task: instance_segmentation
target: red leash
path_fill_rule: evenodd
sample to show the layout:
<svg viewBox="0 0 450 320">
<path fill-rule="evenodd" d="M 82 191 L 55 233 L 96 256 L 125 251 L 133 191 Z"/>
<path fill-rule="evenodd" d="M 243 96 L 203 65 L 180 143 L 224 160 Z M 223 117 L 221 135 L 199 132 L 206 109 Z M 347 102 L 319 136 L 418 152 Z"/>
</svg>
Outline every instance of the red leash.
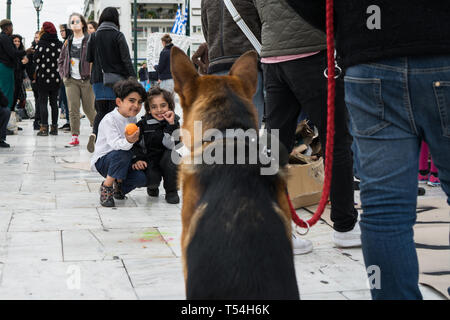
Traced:
<svg viewBox="0 0 450 320">
<path fill-rule="evenodd" d="M 328 81 L 328 90 L 327 135 L 325 167 L 325 177 L 322 196 L 318 207 L 312 218 L 305 222 L 298 217 L 288 194 L 287 196 L 291 212 L 292 218 L 296 225 L 302 228 L 308 228 L 307 233 L 310 227 L 317 223 L 323 213 L 329 197 L 332 177 L 333 149 L 334 151 L 335 116 L 334 118 L 335 110 L 335 59 L 334 54 L 335 50 L 334 43 L 334 17 L 333 0 L 326 0 L 326 23 L 327 39 Z"/>
</svg>

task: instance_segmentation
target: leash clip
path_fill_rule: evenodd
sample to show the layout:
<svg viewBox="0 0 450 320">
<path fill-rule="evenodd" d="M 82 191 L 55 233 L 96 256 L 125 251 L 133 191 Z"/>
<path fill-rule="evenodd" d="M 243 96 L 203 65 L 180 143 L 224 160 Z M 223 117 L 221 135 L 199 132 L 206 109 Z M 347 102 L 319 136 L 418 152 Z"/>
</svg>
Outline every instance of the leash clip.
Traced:
<svg viewBox="0 0 450 320">
<path fill-rule="evenodd" d="M 295 225 L 295 231 L 298 235 L 303 236 L 307 235 L 308 234 L 310 230 L 310 226 L 308 222 L 306 221 L 304 221 L 307 226 L 306 230 L 307 231 L 303 233 L 299 231 L 300 227 L 296 224 Z"/>
<path fill-rule="evenodd" d="M 334 53 L 335 65 L 335 74 L 334 79 L 337 79 L 342 74 L 342 70 L 337 63 L 337 59 L 336 61 L 337 54 L 335 49 Z M 329 79 L 328 78 L 328 68 L 329 67 L 325 68 L 324 73 L 325 78 Z"/>
</svg>

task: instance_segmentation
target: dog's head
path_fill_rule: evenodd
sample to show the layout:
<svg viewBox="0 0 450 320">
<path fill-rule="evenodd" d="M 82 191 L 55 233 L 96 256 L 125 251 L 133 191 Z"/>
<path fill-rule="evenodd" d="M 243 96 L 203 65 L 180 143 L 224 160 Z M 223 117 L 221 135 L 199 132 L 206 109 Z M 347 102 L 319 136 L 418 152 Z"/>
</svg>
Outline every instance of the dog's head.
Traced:
<svg viewBox="0 0 450 320">
<path fill-rule="evenodd" d="M 171 71 L 174 79 L 175 91 L 180 97 L 181 104 L 183 111 L 183 128 L 191 133 L 191 142 L 183 139 L 184 143 L 193 146 L 194 121 L 201 121 L 203 132 L 209 129 L 257 129 L 257 113 L 252 101 L 257 85 L 257 55 L 256 51 L 250 51 L 241 56 L 233 65 L 228 75 L 224 76 L 200 76 L 186 54 L 179 48 L 173 47 L 171 51 Z"/>
</svg>

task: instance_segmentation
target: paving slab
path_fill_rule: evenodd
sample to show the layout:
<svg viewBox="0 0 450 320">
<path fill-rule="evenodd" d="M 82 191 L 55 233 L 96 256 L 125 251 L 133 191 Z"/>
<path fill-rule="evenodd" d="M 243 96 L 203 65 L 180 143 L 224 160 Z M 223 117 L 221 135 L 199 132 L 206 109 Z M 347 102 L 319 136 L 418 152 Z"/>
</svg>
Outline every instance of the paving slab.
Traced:
<svg viewBox="0 0 450 320">
<path fill-rule="evenodd" d="M 14 212 L 9 231 L 13 232 L 26 231 L 52 231 L 67 230 L 90 229 L 98 229 L 102 228 L 101 221 L 97 211 L 95 208 L 80 208 L 76 209 L 64 209 L 42 210 L 18 210 Z"/>
<path fill-rule="evenodd" d="M 0 286 L 0 299 L 9 300 L 23 299 L 30 300 L 94 300 L 98 299 L 111 300 L 115 299 L 126 300 L 132 300 L 136 299 L 136 295 L 127 274 L 122 262 L 119 259 L 114 261 L 101 261 L 75 262 L 66 263 L 62 262 L 42 262 L 26 263 L 22 262 L 8 263 L 4 266 Z"/>
<path fill-rule="evenodd" d="M 35 262 L 40 261 L 62 261 L 61 231 L 45 231 L 43 232 L 8 232 L 6 241 L 7 249 L 7 262 L 22 262 L 31 261 Z"/>
</svg>

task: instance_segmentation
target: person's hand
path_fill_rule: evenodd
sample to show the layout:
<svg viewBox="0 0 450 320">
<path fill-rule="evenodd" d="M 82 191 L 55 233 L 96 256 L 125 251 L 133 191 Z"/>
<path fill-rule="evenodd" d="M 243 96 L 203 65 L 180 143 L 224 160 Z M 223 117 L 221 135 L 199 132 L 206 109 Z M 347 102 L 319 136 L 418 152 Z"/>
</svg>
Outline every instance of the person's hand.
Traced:
<svg viewBox="0 0 450 320">
<path fill-rule="evenodd" d="M 158 84 L 162 83 L 161 82 L 160 78 L 159 80 L 158 78 Z"/>
<path fill-rule="evenodd" d="M 29 59 L 25 56 L 22 60 L 22 64 L 27 64 L 29 61 Z"/>
<path fill-rule="evenodd" d="M 130 143 L 134 143 L 138 141 L 139 139 L 140 130 L 138 127 L 138 130 L 134 133 L 132 135 L 128 135 L 125 133 L 126 140 Z"/>
<path fill-rule="evenodd" d="M 163 114 L 164 119 L 171 125 L 173 125 L 174 124 L 175 116 L 174 112 L 172 111 L 168 111 Z"/>
<path fill-rule="evenodd" d="M 132 169 L 135 170 L 145 170 L 147 167 L 147 162 L 141 160 L 139 161 L 138 161 L 132 165 Z"/>
</svg>

